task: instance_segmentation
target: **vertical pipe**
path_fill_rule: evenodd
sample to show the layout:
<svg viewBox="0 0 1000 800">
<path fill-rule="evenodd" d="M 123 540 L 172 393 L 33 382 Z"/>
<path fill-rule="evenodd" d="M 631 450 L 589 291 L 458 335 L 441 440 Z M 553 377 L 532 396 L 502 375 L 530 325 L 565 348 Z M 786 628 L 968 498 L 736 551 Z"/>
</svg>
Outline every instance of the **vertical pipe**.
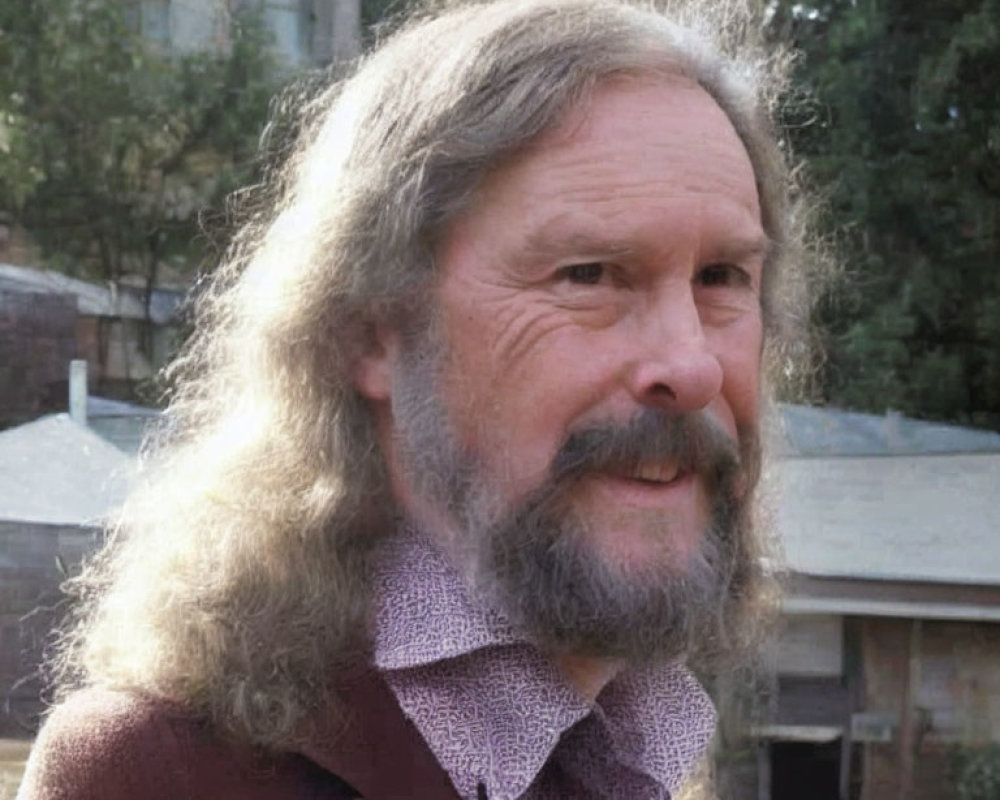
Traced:
<svg viewBox="0 0 1000 800">
<path fill-rule="evenodd" d="M 915 711 L 916 702 L 919 689 L 920 678 L 922 639 L 922 621 L 914 618 L 911 623 L 908 653 L 908 662 L 900 729 L 900 776 L 898 800 L 911 800 L 913 791 L 914 764 L 917 741 L 916 730 L 917 721 Z"/>
<path fill-rule="evenodd" d="M 87 380 L 87 360 L 75 359 L 70 362 L 69 373 L 69 414 L 73 420 L 82 425 L 87 425 L 87 397 L 88 393 Z"/>
<path fill-rule="evenodd" d="M 772 790 L 771 740 L 767 739 L 760 739 L 757 744 L 757 758 L 758 800 L 771 800 Z"/>
<path fill-rule="evenodd" d="M 843 726 L 839 781 L 839 800 L 849 800 L 853 765 L 852 717 L 855 711 L 860 710 L 863 705 L 861 686 L 862 677 L 861 673 L 863 661 L 861 628 L 863 620 L 853 618 L 843 617 L 841 621 L 843 636 L 843 650 L 842 673 L 845 687 L 846 701 L 842 716 Z"/>
</svg>

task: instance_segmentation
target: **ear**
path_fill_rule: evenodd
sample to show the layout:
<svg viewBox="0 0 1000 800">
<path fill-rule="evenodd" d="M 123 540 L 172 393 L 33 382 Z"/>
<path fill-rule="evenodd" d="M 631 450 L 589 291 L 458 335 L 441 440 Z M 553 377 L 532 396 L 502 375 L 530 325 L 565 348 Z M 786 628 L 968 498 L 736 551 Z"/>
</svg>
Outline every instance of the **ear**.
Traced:
<svg viewBox="0 0 1000 800">
<path fill-rule="evenodd" d="M 361 395 L 372 401 L 382 401 L 391 398 L 392 382 L 392 366 L 398 354 L 398 338 L 395 332 L 383 322 L 376 322 L 373 327 L 366 350 L 358 359 L 353 370 L 354 383 Z"/>
</svg>

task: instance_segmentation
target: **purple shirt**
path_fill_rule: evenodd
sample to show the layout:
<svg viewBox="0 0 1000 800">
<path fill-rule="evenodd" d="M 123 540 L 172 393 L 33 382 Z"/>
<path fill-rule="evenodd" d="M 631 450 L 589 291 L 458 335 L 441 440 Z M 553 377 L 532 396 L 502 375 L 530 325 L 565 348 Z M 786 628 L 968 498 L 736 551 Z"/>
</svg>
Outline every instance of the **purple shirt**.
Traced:
<svg viewBox="0 0 1000 800">
<path fill-rule="evenodd" d="M 500 613 L 475 602 L 457 569 L 421 535 L 409 530 L 387 540 L 377 554 L 375 576 L 376 597 L 375 660 L 406 716 L 412 720 L 463 798 L 498 800 L 543 800 L 568 797 L 669 798 L 706 750 L 715 726 L 715 712 L 708 695 L 682 663 L 624 672 L 605 687 L 593 705 L 582 698 L 543 654 L 520 638 Z"/>
</svg>

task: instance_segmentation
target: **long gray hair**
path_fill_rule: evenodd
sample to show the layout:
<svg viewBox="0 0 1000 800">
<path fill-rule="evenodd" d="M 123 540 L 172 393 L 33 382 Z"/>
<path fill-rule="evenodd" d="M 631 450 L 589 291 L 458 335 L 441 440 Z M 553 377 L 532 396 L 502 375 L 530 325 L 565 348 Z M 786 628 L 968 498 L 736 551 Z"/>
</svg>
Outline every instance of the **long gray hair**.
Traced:
<svg viewBox="0 0 1000 800">
<path fill-rule="evenodd" d="M 226 733 L 276 750 L 294 747 L 318 716 L 335 713 L 327 683 L 339 666 L 364 657 L 370 608 L 364 568 L 366 551 L 392 524 L 393 508 L 367 409 L 352 385 L 352 367 L 371 344 L 376 321 L 406 322 L 432 303 L 436 234 L 468 202 L 484 177 L 557 121 L 601 81 L 613 75 L 684 75 L 700 83 L 725 110 L 749 152 L 759 187 L 764 227 L 774 246 L 765 268 L 763 294 L 768 364 L 780 366 L 785 344 L 794 340 L 802 293 L 797 291 L 802 224 L 786 197 L 791 175 L 769 122 L 784 82 L 785 58 L 760 47 L 754 16 L 737 3 L 694 0 L 663 12 L 611 0 L 501 0 L 491 3 L 454 4 L 413 14 L 346 78 L 302 102 L 299 141 L 273 183 L 272 202 L 241 230 L 198 307 L 196 332 L 172 370 L 178 382 L 159 441 L 148 451 L 140 483 L 110 530 L 107 546 L 71 585 L 81 602 L 58 663 L 64 686 L 105 685 L 178 700 L 200 712 Z"/>
</svg>

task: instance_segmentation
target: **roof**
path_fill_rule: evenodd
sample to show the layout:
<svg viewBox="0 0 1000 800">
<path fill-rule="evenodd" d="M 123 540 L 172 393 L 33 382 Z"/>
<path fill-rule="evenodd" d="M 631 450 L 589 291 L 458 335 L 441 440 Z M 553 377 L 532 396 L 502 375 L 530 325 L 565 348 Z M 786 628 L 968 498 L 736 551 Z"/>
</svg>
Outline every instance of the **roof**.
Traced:
<svg viewBox="0 0 1000 800">
<path fill-rule="evenodd" d="M 88 428 L 75 422 L 66 414 L 55 414 L 0 432 L 0 519 L 54 525 L 80 525 L 95 524 L 124 500 L 133 468 L 133 460 Z"/>
<path fill-rule="evenodd" d="M 91 395 L 87 399 L 87 423 L 92 430 L 124 452 L 133 456 L 138 454 L 147 431 L 157 422 L 161 413 L 158 409 Z"/>
<path fill-rule="evenodd" d="M 934 453 L 981 452 L 1000 452 L 1000 433 L 938 423 L 930 423 L 905 417 L 894 411 L 879 415 L 840 410 L 832 408 L 782 404 L 779 408 L 786 441 L 779 453 L 786 455 L 816 456 L 911 455 Z"/>
<path fill-rule="evenodd" d="M 142 319 L 146 318 L 144 291 L 128 286 L 103 286 L 56 272 L 0 263 L 0 291 L 68 294 L 76 297 L 78 313 L 82 315 Z M 183 293 L 177 291 L 154 289 L 150 302 L 150 318 L 154 323 L 162 325 L 171 323 L 183 299 Z"/>
<path fill-rule="evenodd" d="M 88 420 L 95 418 L 112 417 L 157 417 L 161 412 L 155 408 L 119 400 L 92 395 L 87 396 L 87 412 Z"/>
<path fill-rule="evenodd" d="M 1000 481 L 1000 453 L 968 453 L 886 457 L 787 458 L 773 464 L 780 488 L 778 527 L 788 565 L 793 571 L 817 576 L 1000 585 L 1000 505 L 995 500 Z"/>
</svg>

